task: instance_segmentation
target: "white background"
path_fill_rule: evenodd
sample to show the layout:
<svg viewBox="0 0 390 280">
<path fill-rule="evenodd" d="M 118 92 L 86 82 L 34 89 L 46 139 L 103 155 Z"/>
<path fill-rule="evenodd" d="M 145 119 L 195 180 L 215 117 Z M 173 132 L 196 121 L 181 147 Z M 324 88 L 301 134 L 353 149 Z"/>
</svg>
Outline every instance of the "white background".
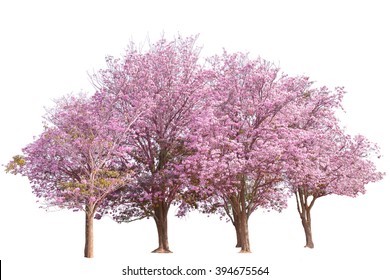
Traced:
<svg viewBox="0 0 390 280">
<path fill-rule="evenodd" d="M 71 92 L 92 91 L 87 75 L 105 66 L 105 55 L 121 56 L 130 40 L 142 44 L 148 35 L 152 41 L 158 40 L 163 32 L 168 40 L 179 33 L 183 36 L 201 34 L 197 43 L 203 47 L 203 56 L 220 53 L 224 47 L 229 51 L 242 51 L 273 61 L 289 74 L 306 74 L 316 81 L 317 86 L 345 86 L 348 93 L 344 101 L 346 113 L 339 116 L 350 133 L 361 133 L 380 145 L 384 156 L 378 163 L 380 171 L 388 171 L 390 144 L 388 131 L 389 109 L 389 85 L 390 45 L 388 40 L 390 23 L 386 1 L 155 1 L 36 1 L 0 1 L 0 164 L 5 164 L 38 134 L 42 131 L 43 107 L 52 105 L 51 100 Z M 263 279 L 368 279 L 389 279 L 390 244 L 389 216 L 390 212 L 388 179 L 368 186 L 367 194 L 354 199 L 346 197 L 326 197 L 319 200 L 313 208 L 313 235 L 316 249 L 304 249 L 304 234 L 294 202 L 282 213 L 267 213 L 259 210 L 249 219 L 252 254 L 237 254 L 233 225 L 194 212 L 184 219 L 174 218 L 174 209 L 170 212 L 169 230 L 170 246 L 174 254 L 150 254 L 157 245 L 157 236 L 154 222 L 150 220 L 118 225 L 108 218 L 95 222 L 95 259 L 83 259 L 84 219 L 82 214 L 68 211 L 48 212 L 38 208 L 26 178 L 6 174 L 0 171 L 0 255 L 3 279 L 149 279 L 145 277 L 121 276 L 122 268 L 144 266 L 151 268 L 167 267 L 202 268 L 213 271 L 216 266 L 269 266 L 270 275 Z M 181 277 L 192 279 L 228 279 L 232 276 L 217 277 L 210 275 L 201 277 Z M 256 276 L 235 276 L 239 279 L 262 279 Z"/>
</svg>

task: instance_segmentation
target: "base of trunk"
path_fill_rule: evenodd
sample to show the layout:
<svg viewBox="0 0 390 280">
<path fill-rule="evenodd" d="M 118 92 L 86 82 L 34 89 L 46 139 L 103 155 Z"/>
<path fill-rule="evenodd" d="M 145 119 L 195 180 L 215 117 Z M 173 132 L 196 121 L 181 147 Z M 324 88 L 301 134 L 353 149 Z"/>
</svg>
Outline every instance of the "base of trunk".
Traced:
<svg viewBox="0 0 390 280">
<path fill-rule="evenodd" d="M 153 249 L 152 253 L 171 253 L 173 252 L 168 249 L 160 248 L 158 248 L 154 250 Z"/>
<path fill-rule="evenodd" d="M 305 234 L 306 240 L 306 245 L 303 247 L 312 249 L 314 248 L 314 244 L 312 236 L 311 225 L 304 222 L 303 222 Z"/>
<path fill-rule="evenodd" d="M 86 258 L 93 258 L 94 253 L 93 240 L 94 240 L 93 235 L 93 223 L 94 221 L 93 212 L 91 213 L 87 212 L 86 214 L 85 223 L 85 237 L 84 256 Z"/>
<path fill-rule="evenodd" d="M 314 248 L 314 244 L 309 244 L 311 243 L 307 244 L 303 247 L 313 249 Z"/>
<path fill-rule="evenodd" d="M 249 250 L 244 250 L 242 249 L 238 252 L 241 253 L 251 253 L 251 251 Z"/>
</svg>

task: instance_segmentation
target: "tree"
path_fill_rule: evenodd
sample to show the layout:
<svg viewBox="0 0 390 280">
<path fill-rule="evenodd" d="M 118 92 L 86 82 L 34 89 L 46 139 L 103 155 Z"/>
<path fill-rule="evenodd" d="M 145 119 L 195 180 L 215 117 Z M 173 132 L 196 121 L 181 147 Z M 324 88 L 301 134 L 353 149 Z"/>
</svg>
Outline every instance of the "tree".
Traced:
<svg viewBox="0 0 390 280">
<path fill-rule="evenodd" d="M 128 156 L 132 158 L 137 169 L 136 181 L 131 192 L 122 192 L 119 200 L 115 197 L 111 202 L 115 219 L 120 222 L 125 222 L 129 220 L 127 204 L 136 204 L 143 215 L 153 217 L 156 224 L 158 235 L 158 248 L 152 252 L 166 253 L 170 251 L 168 239 L 168 221 L 167 216 L 171 205 L 180 202 L 182 194 L 188 186 L 188 181 L 183 172 L 183 160 L 192 153 L 190 145 L 193 124 L 203 118 L 203 108 L 207 105 L 204 97 L 207 80 L 207 73 L 198 65 L 199 49 L 195 45 L 196 37 L 184 38 L 180 37 L 170 42 L 163 39 L 152 45 L 146 52 L 137 51 L 132 44 L 123 59 L 108 58 L 108 68 L 99 72 L 93 79 L 98 87 L 103 88 L 106 93 L 132 103 L 145 106 L 149 109 L 139 118 L 130 133 L 131 137 L 128 143 L 131 147 Z"/>
<path fill-rule="evenodd" d="M 333 194 L 355 197 L 360 193 L 365 193 L 365 186 L 369 183 L 381 180 L 384 174 L 377 171 L 374 163 L 369 159 L 370 155 L 378 155 L 379 151 L 377 147 L 360 135 L 353 138 L 339 131 L 329 130 L 316 135 L 304 145 L 306 155 L 305 159 L 300 159 L 294 167 L 294 171 L 289 176 L 292 189 L 296 199 L 297 207 L 305 233 L 306 241 L 305 247 L 310 248 L 314 248 L 314 244 L 312 236 L 312 226 L 311 211 L 314 204 L 318 198 Z"/>
<path fill-rule="evenodd" d="M 295 137 L 290 132 L 291 117 L 300 113 L 296 111 L 296 103 L 311 84 L 306 77 L 289 77 L 285 75 L 279 75 L 279 69 L 268 62 L 261 59 L 251 60 L 245 55 L 240 53 L 232 54 L 225 53 L 221 56 L 215 56 L 210 61 L 215 77 L 213 81 L 211 93 L 213 97 L 213 117 L 199 134 L 198 148 L 193 161 L 201 163 L 199 174 L 199 197 L 207 197 L 211 192 L 213 196 L 205 200 L 203 207 L 203 212 L 211 212 L 215 211 L 226 214 L 235 227 L 237 238 L 237 247 L 241 247 L 241 252 L 250 252 L 248 225 L 248 219 L 253 212 L 260 207 L 279 210 L 285 208 L 288 194 L 285 190 L 283 172 L 288 143 Z"/>
<path fill-rule="evenodd" d="M 334 94 L 324 87 L 317 91 L 310 90 L 305 93 L 305 97 L 299 105 L 301 114 L 289 126 L 295 130 L 295 141 L 291 142 L 290 151 L 285 171 L 286 179 L 296 199 L 297 209 L 304 229 L 306 240 L 305 248 L 313 248 L 311 209 L 318 198 L 333 194 L 350 196 L 354 197 L 365 192 L 365 185 L 382 179 L 384 174 L 376 171 L 375 164 L 369 159 L 370 155 L 379 155 L 379 148 L 360 135 L 353 138 L 347 134 L 339 126 L 339 121 L 335 116 L 336 109 L 341 108 L 342 97 L 345 93 L 342 88 L 336 88 Z"/>
<path fill-rule="evenodd" d="M 132 179 L 131 173 L 127 172 L 131 168 L 131 164 L 123 162 L 120 156 L 126 148 L 121 145 L 137 115 L 133 115 L 133 121 L 125 125 L 118 122 L 109 102 L 102 94 L 96 93 L 91 99 L 81 95 L 78 99 L 73 96 L 64 98 L 57 101 L 57 106 L 49 112 L 46 118 L 48 122 L 45 126 L 44 131 L 36 140 L 24 148 L 22 156 L 17 156 L 7 165 L 7 171 L 28 177 L 34 194 L 48 207 L 54 207 L 65 208 L 85 212 L 85 241 L 84 256 L 88 258 L 93 257 L 93 220 L 97 212 L 108 195 L 127 185 Z"/>
</svg>

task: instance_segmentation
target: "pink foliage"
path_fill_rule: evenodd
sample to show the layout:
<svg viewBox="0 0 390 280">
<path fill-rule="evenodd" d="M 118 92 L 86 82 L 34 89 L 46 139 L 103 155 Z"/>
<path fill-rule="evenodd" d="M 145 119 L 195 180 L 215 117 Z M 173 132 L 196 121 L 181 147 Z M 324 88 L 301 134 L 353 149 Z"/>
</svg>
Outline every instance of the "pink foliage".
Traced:
<svg viewBox="0 0 390 280">
<path fill-rule="evenodd" d="M 155 204 L 164 203 L 168 206 L 181 201 L 182 194 L 190 184 L 185 172 L 187 167 L 183 161 L 194 152 L 190 142 L 195 139 L 194 126 L 204 120 L 207 102 L 206 91 L 209 74 L 198 64 L 199 50 L 195 45 L 196 37 L 189 38 L 179 38 L 170 42 L 163 39 L 154 44 L 145 52 L 138 51 L 131 45 L 123 59 L 108 58 L 108 68 L 99 72 L 94 78 L 96 84 L 108 94 L 118 101 L 120 110 L 130 104 L 135 107 L 143 107 L 145 110 L 129 133 L 126 142 L 130 148 L 127 155 L 134 162 L 136 181 L 132 186 L 131 191 L 121 191 L 111 197 L 110 205 L 113 209 L 115 218 L 119 221 L 129 220 L 134 214 L 134 204 L 140 209 L 139 215 L 153 216 Z"/>
<path fill-rule="evenodd" d="M 132 179 L 126 174 L 121 174 L 120 170 L 121 166 L 120 156 L 124 147 L 120 146 L 127 134 L 132 123 L 118 122 L 110 107 L 109 101 L 105 100 L 106 104 L 103 105 L 97 93 L 93 98 L 79 97 L 70 97 L 59 100 L 56 107 L 49 111 L 46 118 L 48 122 L 43 133 L 32 143 L 23 149 L 25 163 L 19 171 L 30 179 L 33 191 L 39 198 L 44 199 L 46 205 L 77 210 L 91 211 L 95 212 L 107 195 L 128 183 Z"/>
<path fill-rule="evenodd" d="M 279 69 L 263 59 L 251 60 L 245 55 L 240 53 L 230 54 L 225 53 L 221 56 L 216 56 L 210 59 L 210 63 L 215 76 L 210 91 L 212 98 L 212 117 L 204 122 L 207 126 L 202 125 L 196 142 L 198 153 L 192 157 L 192 161 L 199 171 L 200 186 L 199 191 L 205 191 L 204 197 L 209 197 L 203 207 L 207 213 L 217 210 L 223 215 L 229 210 L 232 196 L 237 196 L 244 190 L 246 198 L 246 209 L 248 216 L 260 206 L 266 208 L 281 210 L 286 206 L 287 193 L 283 185 L 283 169 L 285 165 L 286 151 L 294 137 L 289 128 L 292 119 L 296 113 L 297 101 L 301 98 L 303 93 L 310 85 L 306 77 L 297 77 L 293 78 L 279 74 Z M 210 197 L 211 192 L 214 196 Z"/>
</svg>

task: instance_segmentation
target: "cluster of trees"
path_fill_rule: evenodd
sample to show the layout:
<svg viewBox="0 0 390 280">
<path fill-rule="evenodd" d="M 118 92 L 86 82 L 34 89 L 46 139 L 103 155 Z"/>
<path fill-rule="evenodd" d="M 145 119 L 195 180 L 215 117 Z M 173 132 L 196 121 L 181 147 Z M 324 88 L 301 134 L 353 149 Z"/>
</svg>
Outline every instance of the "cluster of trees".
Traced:
<svg viewBox="0 0 390 280">
<path fill-rule="evenodd" d="M 127 222 L 148 217 L 154 218 L 158 233 L 158 248 L 153 252 L 170 252 L 168 240 L 168 211 L 174 204 L 178 210 L 177 215 L 182 216 L 194 209 L 204 213 L 214 213 L 227 217 L 233 224 L 241 252 L 249 252 L 248 219 L 257 208 L 281 210 L 287 206 L 287 199 L 294 194 L 306 238 L 306 247 L 313 248 L 310 211 L 318 198 L 332 194 L 354 196 L 365 191 L 366 184 L 380 180 L 384 174 L 377 171 L 370 157 L 379 154 L 378 148 L 361 135 L 351 137 L 341 127 L 334 113 L 340 108 L 344 92 L 343 88 L 329 89 L 325 87 L 315 88 L 308 77 L 300 76 L 291 77 L 281 72 L 278 67 L 262 59 L 250 59 L 247 54 L 223 52 L 200 62 L 200 49 L 196 45 L 196 36 L 168 41 L 162 38 L 143 52 L 131 45 L 121 59 L 107 57 L 107 67 L 91 76 L 97 91 L 92 95 L 67 96 L 57 101 L 55 107 L 48 111 L 43 133 L 23 149 L 23 154 L 14 157 L 7 165 L 7 171 L 28 177 L 34 194 L 46 205 L 86 212 L 84 257 L 93 257 L 93 220 L 109 214 L 117 222 Z"/>
</svg>

